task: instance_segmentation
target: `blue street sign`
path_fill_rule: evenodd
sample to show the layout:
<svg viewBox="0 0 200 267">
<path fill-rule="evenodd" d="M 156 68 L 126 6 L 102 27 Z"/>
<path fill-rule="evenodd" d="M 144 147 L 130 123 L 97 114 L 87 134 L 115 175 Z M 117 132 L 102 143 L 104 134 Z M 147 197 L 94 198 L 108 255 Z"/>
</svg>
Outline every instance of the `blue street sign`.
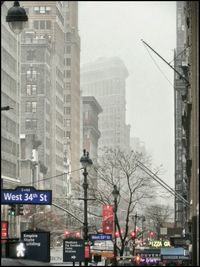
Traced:
<svg viewBox="0 0 200 267">
<path fill-rule="evenodd" d="M 15 189 L 2 189 L 1 192 L 1 203 L 4 204 L 34 204 L 47 205 L 51 205 L 52 201 L 52 190 L 37 190 L 33 187 L 24 186 L 20 187 L 16 187 Z"/>
<path fill-rule="evenodd" d="M 100 240 L 112 240 L 112 234 L 91 234 L 90 233 L 89 238 L 91 241 Z"/>
</svg>

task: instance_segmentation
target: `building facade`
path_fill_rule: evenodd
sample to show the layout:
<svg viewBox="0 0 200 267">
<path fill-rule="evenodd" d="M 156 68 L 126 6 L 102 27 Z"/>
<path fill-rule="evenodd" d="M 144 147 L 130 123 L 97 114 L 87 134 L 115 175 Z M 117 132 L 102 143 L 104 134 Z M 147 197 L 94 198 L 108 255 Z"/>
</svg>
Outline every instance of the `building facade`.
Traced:
<svg viewBox="0 0 200 267">
<path fill-rule="evenodd" d="M 83 106 L 83 147 L 89 154 L 93 161 L 97 161 L 98 151 L 98 141 L 101 135 L 101 134 L 98 127 L 98 118 L 99 114 L 103 111 L 101 107 L 94 97 L 90 96 L 84 96 L 83 98 L 82 96 Z"/>
<path fill-rule="evenodd" d="M 181 211 L 181 206 L 175 201 L 175 219 L 180 218 L 177 216 L 182 216 L 184 219 L 183 223 L 185 223 L 185 231 L 192 245 L 192 266 L 199 266 L 199 2 L 195 1 L 186 1 L 184 2 L 177 2 L 177 48 L 181 49 L 182 47 L 183 50 L 176 51 L 175 67 L 179 70 L 187 82 L 183 84 L 183 81 L 176 77 L 175 82 L 175 92 L 181 89 L 180 106 L 175 109 L 175 113 L 182 113 L 177 118 L 177 123 L 175 126 L 179 124 L 179 128 L 175 127 L 176 132 L 181 128 L 183 133 L 182 140 L 182 155 L 184 178 L 187 178 L 182 181 L 184 187 L 186 184 L 186 191 L 181 188 L 181 192 L 177 190 L 177 180 L 178 176 L 176 176 L 175 184 L 177 192 L 182 193 L 188 202 L 188 207 Z M 182 83 L 182 88 L 177 86 Z M 175 94 L 175 100 L 179 99 Z M 178 165 L 178 161 L 175 161 L 176 165 Z"/>
<path fill-rule="evenodd" d="M 63 1 L 64 8 L 65 28 L 64 58 L 64 124 L 64 154 L 70 163 L 71 169 L 73 173 L 69 175 L 72 182 L 72 190 L 77 189 L 76 185 L 80 184 L 80 171 L 77 170 L 80 168 L 80 107 L 81 98 L 80 95 L 80 39 L 78 31 L 78 1 Z"/>
<path fill-rule="evenodd" d="M 187 198 L 187 189 L 188 177 L 186 171 L 186 166 L 187 162 L 186 155 L 187 153 L 185 145 L 186 141 L 186 133 L 182 123 L 182 118 L 185 102 L 185 98 L 187 90 L 188 83 L 184 79 L 180 79 L 179 75 L 176 73 L 174 78 L 175 92 L 174 96 L 175 110 L 175 172 L 175 188 L 176 192 Z M 187 49 L 185 45 L 186 39 L 186 23 L 184 15 L 184 8 L 185 2 L 181 1 L 177 3 L 177 41 L 175 55 L 175 69 L 179 71 L 183 75 L 185 75 L 186 65 Z M 175 197 L 175 226 L 178 227 L 187 228 L 187 208 L 184 203 Z"/>
<path fill-rule="evenodd" d="M 20 45 L 18 36 L 11 31 L 5 19 L 9 8 L 13 6 L 13 2 L 5 1 L 1 6 L 1 31 L 2 35 L 1 40 L 1 107 L 9 106 L 13 109 L 7 110 L 1 110 L 1 187 L 6 188 L 15 189 L 20 183 L 20 170 L 19 165 L 20 149 L 19 147 L 20 143 L 19 139 L 20 121 L 20 90 L 19 92 L 20 85 L 19 74 L 20 64 L 19 60 L 20 52 Z M 12 216 L 8 215 L 7 205 L 1 205 L 1 219 L 4 220 L 9 221 L 9 231 L 10 237 L 14 237 L 14 235 L 19 233 L 16 222 L 19 221 L 19 217 Z"/>
<path fill-rule="evenodd" d="M 124 151 L 130 149 L 130 126 L 126 124 L 126 104 L 125 95 L 126 83 L 125 81 L 128 75 L 128 72 L 123 62 L 118 58 L 100 58 L 94 62 L 83 65 L 81 69 L 81 90 L 84 96 L 94 96 L 100 104 L 103 110 L 103 111 L 99 116 L 99 129 L 101 133 L 101 136 L 99 140 L 99 152 L 104 147 L 117 148 L 117 147 Z"/>
</svg>

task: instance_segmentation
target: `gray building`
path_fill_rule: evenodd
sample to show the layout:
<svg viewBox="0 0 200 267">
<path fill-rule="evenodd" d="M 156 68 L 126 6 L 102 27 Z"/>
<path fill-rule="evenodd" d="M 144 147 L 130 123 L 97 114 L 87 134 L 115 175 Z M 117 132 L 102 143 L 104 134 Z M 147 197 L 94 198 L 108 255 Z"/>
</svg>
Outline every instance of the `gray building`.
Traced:
<svg viewBox="0 0 200 267">
<path fill-rule="evenodd" d="M 117 57 L 111 58 L 100 58 L 93 62 L 83 65 L 81 69 L 81 90 L 84 96 L 94 96 L 100 104 L 103 110 L 103 111 L 99 116 L 99 127 L 101 134 L 99 141 L 99 149 L 106 147 L 114 148 L 118 147 L 122 150 L 126 150 L 130 149 L 130 125 L 126 125 L 126 102 L 125 98 L 126 84 L 126 79 L 128 75 L 128 72 L 123 62 Z"/>
<path fill-rule="evenodd" d="M 5 111 L 1 111 L 1 182 L 4 188 L 9 188 L 13 189 L 20 184 L 20 178 L 19 159 L 20 151 L 19 144 L 20 146 L 19 138 L 20 120 L 19 122 L 20 94 L 19 90 L 20 86 L 19 74 L 20 62 L 19 63 L 20 46 L 18 36 L 13 33 L 10 29 L 5 19 L 9 8 L 13 5 L 13 2 L 5 1 L 1 6 L 1 31 L 2 35 L 1 40 L 1 107 L 9 106 L 13 109 Z M 19 216 L 17 217 L 8 215 L 7 205 L 1 205 L 1 219 L 9 222 L 9 235 L 12 239 L 16 233 L 19 234 L 19 229 L 16 224 L 16 222 L 19 222 Z"/>
<path fill-rule="evenodd" d="M 45 170 L 45 174 L 51 176 L 52 172 L 51 163 L 52 148 L 50 144 L 52 139 L 51 128 L 51 96 L 52 92 L 51 83 L 51 70 L 52 54 L 49 40 L 44 38 L 39 37 L 33 32 L 25 32 L 22 37 L 21 44 L 21 136 L 26 135 L 21 138 L 21 161 L 24 165 L 26 160 L 32 160 L 33 153 L 35 148 L 38 152 L 38 160 L 42 169 Z M 37 186 L 48 189 L 52 188 L 51 181 L 48 180 L 44 185 L 40 184 Z M 28 182 L 22 179 L 25 177 L 21 176 L 22 184 Z M 41 141 L 36 148 L 36 144 L 36 140 Z M 40 177 L 34 177 L 38 179 Z"/>
<path fill-rule="evenodd" d="M 39 60 L 39 55 L 35 55 L 39 50 L 39 44 L 32 45 L 32 49 L 29 53 L 37 56 L 38 61 L 33 58 L 27 62 L 32 68 L 37 67 L 37 70 L 33 70 L 37 76 L 38 86 L 40 81 L 41 88 L 36 97 L 37 101 L 32 104 L 37 105 L 35 115 L 39 119 L 38 123 L 37 138 L 42 140 L 43 144 L 38 148 L 39 152 L 39 160 L 44 161 L 45 166 L 48 168 L 48 175 L 53 176 L 61 174 L 68 170 L 64 163 L 64 151 L 63 146 L 64 130 L 64 126 L 63 122 L 64 118 L 64 62 L 63 58 L 64 52 L 64 40 L 65 36 L 64 23 L 64 6 L 62 1 L 22 1 L 20 5 L 24 6 L 29 17 L 29 23 L 26 31 L 34 31 L 38 40 L 44 39 L 48 42 L 49 52 L 47 48 L 41 47 L 41 52 L 45 53 L 45 59 L 42 55 Z M 66 195 L 66 182 L 65 175 L 61 175 L 59 179 L 52 179 L 49 184 L 52 189 L 53 187 L 53 197 L 56 198 Z M 51 60 L 48 63 L 47 60 Z"/>
<path fill-rule="evenodd" d="M 179 77 L 180 76 L 176 73 L 174 78 L 175 94 L 174 92 L 175 116 L 175 178 L 175 188 L 176 192 L 182 195 L 187 198 L 188 175 L 190 175 L 186 173 L 186 166 L 190 163 L 187 161 L 186 134 L 187 134 L 183 125 L 182 120 L 186 103 L 187 86 L 188 86 L 187 82 Z M 175 55 L 175 67 L 183 76 L 187 75 L 187 70 L 188 66 L 187 59 L 188 48 L 186 44 L 186 22 L 184 12 L 185 2 L 181 1 L 177 3 L 177 41 Z M 178 227 L 186 228 L 187 218 L 187 212 L 185 204 L 177 198 L 175 196 L 175 226 Z M 190 104 L 188 107 L 191 108 Z"/>
</svg>

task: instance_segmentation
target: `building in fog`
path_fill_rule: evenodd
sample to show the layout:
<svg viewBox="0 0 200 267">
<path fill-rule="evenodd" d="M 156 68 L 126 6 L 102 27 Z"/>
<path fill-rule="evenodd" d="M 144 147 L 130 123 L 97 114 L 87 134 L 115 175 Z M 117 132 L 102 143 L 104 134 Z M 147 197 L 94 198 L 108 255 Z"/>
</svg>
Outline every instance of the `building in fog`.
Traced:
<svg viewBox="0 0 200 267">
<path fill-rule="evenodd" d="M 128 75 L 128 72 L 123 62 L 117 57 L 111 58 L 100 58 L 93 62 L 83 65 L 81 69 L 81 90 L 84 96 L 94 96 L 100 104 L 103 110 L 103 111 L 99 116 L 99 127 L 101 134 L 99 141 L 99 149 L 102 149 L 103 147 L 118 148 L 122 150 L 126 150 L 130 149 L 130 125 L 126 125 L 126 101 L 125 97 L 126 89 L 126 79 Z"/>
<path fill-rule="evenodd" d="M 83 98 L 82 96 L 83 106 L 83 148 L 90 153 L 89 154 L 93 161 L 97 161 L 98 149 L 98 141 L 101 135 L 98 125 L 98 119 L 99 115 L 102 111 L 102 108 L 93 96 L 84 96 Z"/>
<path fill-rule="evenodd" d="M 130 143 L 131 149 L 132 149 L 137 152 L 142 153 L 145 157 L 146 153 L 146 150 L 145 143 L 141 141 L 138 137 L 133 137 L 131 138 L 130 139 Z"/>
<path fill-rule="evenodd" d="M 80 39 L 78 31 L 78 1 L 63 1 L 64 8 L 65 30 L 65 40 L 64 47 L 65 45 L 64 56 L 64 97 L 64 153 L 65 157 L 69 160 L 71 168 L 73 172 L 70 176 L 72 183 L 72 190 L 76 187 L 75 184 L 80 184 L 80 171 L 74 171 L 80 169 L 81 146 L 80 143 L 80 104 L 81 100 L 80 93 Z"/>
<path fill-rule="evenodd" d="M 38 155 L 37 161 L 41 162 L 39 165 L 49 177 L 52 173 L 51 162 L 52 149 L 51 142 L 52 137 L 51 130 L 51 96 L 52 92 L 51 83 L 51 70 L 52 54 L 49 40 L 44 38 L 39 37 L 33 32 L 28 31 L 22 35 L 21 46 L 21 106 L 20 110 L 21 114 L 21 165 L 24 175 L 20 177 L 22 184 L 26 183 L 29 177 L 24 170 L 24 168 L 29 172 L 29 168 L 26 168 L 29 160 L 33 161 L 32 157 L 35 149 L 37 149 Z M 51 181 L 47 181 L 43 185 L 41 181 L 38 185 L 37 183 L 37 188 L 43 187 L 47 189 L 51 189 Z M 39 181 L 39 173 L 34 176 L 31 181 L 38 179 Z M 40 141 L 37 147 L 35 146 L 36 140 Z"/>
<path fill-rule="evenodd" d="M 188 206 L 184 205 L 175 198 L 175 224 L 180 225 L 185 229 L 185 234 L 192 244 L 192 266 L 199 266 L 199 2 L 195 1 L 182 1 L 177 3 L 177 46 L 175 56 L 175 67 L 185 79 L 180 79 L 180 76 L 175 75 L 175 157 L 175 189 L 180 194 L 188 201 Z"/>
<path fill-rule="evenodd" d="M 51 152 L 47 160 L 48 175 L 53 176 L 66 173 L 68 178 L 66 180 L 66 175 L 60 176 L 59 179 L 53 179 L 49 184 L 54 190 L 54 197 L 66 196 L 66 192 L 69 192 L 67 180 L 70 182 L 69 172 L 80 168 L 80 81 L 80 42 L 78 34 L 78 5 L 76 1 L 44 1 L 28 1 L 22 1 L 21 4 L 25 8 L 29 18 L 28 26 L 26 30 L 35 32 L 37 40 L 46 39 L 49 45 L 51 61 L 49 70 L 48 64 L 44 61 L 39 63 L 37 67 L 38 80 L 40 76 L 44 79 L 44 87 L 47 88 L 46 93 L 50 95 L 50 105 L 47 104 L 44 112 L 43 117 L 50 115 L 50 126 L 47 119 L 40 127 L 47 130 L 46 142 L 38 148 L 39 150 L 39 160 L 43 160 L 40 155 L 44 154 L 47 155 L 49 149 Z M 80 182 L 80 170 L 73 173 L 73 183 Z M 43 77 L 43 70 L 39 71 L 42 66 L 50 72 L 51 79 L 48 81 L 48 75 Z M 38 117 L 42 110 L 39 108 L 42 100 L 38 96 L 37 111 Z M 34 68 L 36 63 L 34 59 L 28 63 Z M 37 138 L 43 140 L 42 129 Z M 33 44 L 31 53 L 37 53 Z M 43 152 L 40 151 L 44 148 Z M 45 97 L 48 98 L 47 94 Z"/>
<path fill-rule="evenodd" d="M 19 57 L 20 49 L 19 51 L 20 44 L 18 41 L 17 35 L 11 31 L 8 24 L 5 19 L 9 8 L 13 5 L 13 2 L 5 1 L 1 6 L 1 79 L 1 107 L 9 106 L 13 109 L 7 110 L 1 110 L 1 187 L 13 189 L 20 185 L 19 153 L 19 145 L 20 143 L 19 138 L 20 116 L 19 112 L 20 102 L 20 96 L 19 87 L 20 89 L 19 70 L 20 66 Z M 8 215 L 8 205 L 1 205 L 1 220 L 9 221 L 9 236 L 11 239 L 15 235 L 20 235 L 19 229 L 17 227 L 16 223 L 19 219 L 17 217 Z"/>
<path fill-rule="evenodd" d="M 18 165 L 19 155 L 19 108 L 20 102 L 19 85 L 19 63 L 18 58 L 19 48 L 19 44 L 17 40 L 17 36 L 11 31 L 5 19 L 8 9 L 12 6 L 13 2 L 5 2 L 1 7 L 2 16 L 1 17 L 1 31 L 2 35 L 1 40 L 1 107 L 9 106 L 13 109 L 6 111 L 1 111 L 1 177 L 3 180 L 3 186 L 9 188 L 15 188 L 19 183 L 19 169 Z"/>
</svg>

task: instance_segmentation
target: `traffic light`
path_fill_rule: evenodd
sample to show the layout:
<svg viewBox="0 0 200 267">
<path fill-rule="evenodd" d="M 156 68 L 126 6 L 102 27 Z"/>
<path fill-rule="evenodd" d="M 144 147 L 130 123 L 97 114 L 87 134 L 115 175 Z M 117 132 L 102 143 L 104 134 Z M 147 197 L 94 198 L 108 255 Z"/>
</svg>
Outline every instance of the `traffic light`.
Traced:
<svg viewBox="0 0 200 267">
<path fill-rule="evenodd" d="M 16 215 L 24 215 L 23 211 L 24 207 L 23 209 L 23 204 L 20 204 L 16 205 Z"/>
<path fill-rule="evenodd" d="M 16 204 L 9 204 L 8 213 L 8 215 L 15 216 L 16 214 Z"/>
<path fill-rule="evenodd" d="M 69 236 L 70 232 L 66 229 L 64 231 L 64 235 L 67 236 Z"/>
<path fill-rule="evenodd" d="M 134 238 L 136 237 L 136 232 L 134 231 L 131 232 L 131 237 Z"/>
</svg>

